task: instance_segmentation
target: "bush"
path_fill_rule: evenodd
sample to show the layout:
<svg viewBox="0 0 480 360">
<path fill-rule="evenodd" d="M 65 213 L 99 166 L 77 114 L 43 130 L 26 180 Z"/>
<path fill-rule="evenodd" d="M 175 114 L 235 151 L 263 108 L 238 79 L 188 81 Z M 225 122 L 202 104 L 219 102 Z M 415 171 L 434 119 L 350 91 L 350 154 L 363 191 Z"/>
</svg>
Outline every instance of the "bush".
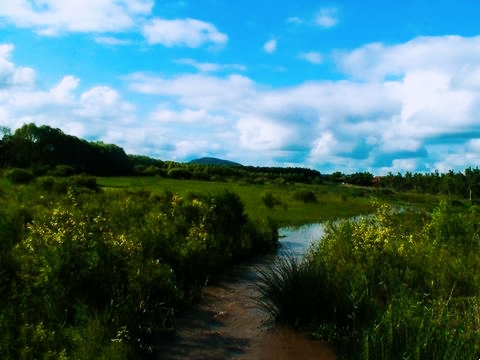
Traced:
<svg viewBox="0 0 480 360">
<path fill-rule="evenodd" d="M 54 170 L 50 171 L 49 174 L 50 175 L 54 176 L 65 177 L 74 175 L 77 171 L 75 168 L 75 167 L 68 165 L 57 165 Z"/>
<path fill-rule="evenodd" d="M 174 331 L 176 313 L 198 297 L 200 288 L 208 278 L 235 261 L 266 250 L 276 242 L 278 235 L 272 222 L 251 221 L 246 215 L 243 204 L 235 193 L 226 191 L 218 194 L 190 194 L 185 197 L 169 192 L 155 196 L 146 191 L 128 191 L 96 192 L 96 179 L 85 176 L 74 176 L 69 178 L 42 177 L 34 186 L 21 186 L 3 195 L 4 205 L 0 210 L 0 286 L 0 347 L 3 360 L 48 358 L 97 359 L 125 359 L 146 358 L 154 345 L 154 337 Z M 60 195 L 56 190 L 61 184 L 67 190 Z"/>
<path fill-rule="evenodd" d="M 317 202 L 317 199 L 315 194 L 313 191 L 305 189 L 296 189 L 293 194 L 293 198 L 298 201 L 302 201 L 306 203 L 313 203 Z"/>
<path fill-rule="evenodd" d="M 474 214 L 453 209 L 443 202 L 433 213 L 431 217 L 421 216 L 417 213 L 396 213 L 386 205 L 378 205 L 376 215 L 359 219 L 328 224 L 325 235 L 300 262 L 294 258 L 283 259 L 261 275 L 260 289 L 263 295 L 262 304 L 277 321 L 313 329 L 316 337 L 333 342 L 341 359 L 470 359 L 476 359 L 480 353 L 480 314 L 477 307 L 480 302 L 480 280 L 479 233 Z"/>
<path fill-rule="evenodd" d="M 76 188 L 80 188 L 92 190 L 96 192 L 100 190 L 100 189 L 95 178 L 95 177 L 90 176 L 86 175 L 75 175 L 77 176 L 73 176 L 68 179 L 68 183 L 71 187 Z"/>
<path fill-rule="evenodd" d="M 180 168 L 175 168 L 168 171 L 168 177 L 172 178 L 173 179 L 184 179 L 188 180 L 192 178 L 193 175 L 192 174 L 189 170 Z"/>
<path fill-rule="evenodd" d="M 34 176 L 32 172 L 24 169 L 13 169 L 6 171 L 5 177 L 9 180 L 14 184 L 27 184 L 31 183 L 34 179 Z"/>
<path fill-rule="evenodd" d="M 262 193 L 261 198 L 263 202 L 268 209 L 272 209 L 275 205 L 281 205 L 282 203 L 282 201 L 271 192 L 273 191 L 266 191 Z"/>
</svg>

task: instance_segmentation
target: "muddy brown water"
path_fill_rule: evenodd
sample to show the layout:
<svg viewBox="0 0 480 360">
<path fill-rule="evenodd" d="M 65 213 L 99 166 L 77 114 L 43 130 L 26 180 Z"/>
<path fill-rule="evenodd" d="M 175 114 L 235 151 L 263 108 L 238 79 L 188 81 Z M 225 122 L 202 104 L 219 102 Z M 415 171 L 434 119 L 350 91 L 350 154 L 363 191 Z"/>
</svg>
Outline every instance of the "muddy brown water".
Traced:
<svg viewBox="0 0 480 360">
<path fill-rule="evenodd" d="M 259 268 L 268 266 L 275 257 L 265 257 L 236 267 L 203 289 L 201 300 L 197 306 L 184 313 L 177 322 L 177 329 L 174 335 L 164 338 L 159 343 L 155 359 L 170 360 L 192 359 L 205 360 L 241 359 L 246 360 L 336 360 L 333 348 L 326 343 L 314 340 L 307 335 L 285 327 L 271 326 L 268 315 L 257 305 L 256 300 L 260 295 L 254 285 L 258 279 L 257 272 Z M 292 250 L 299 254 L 303 252 L 313 236 L 308 228 L 293 230 L 285 230 L 286 235 L 282 240 L 283 246 L 277 256 L 282 256 L 282 248 Z"/>
</svg>

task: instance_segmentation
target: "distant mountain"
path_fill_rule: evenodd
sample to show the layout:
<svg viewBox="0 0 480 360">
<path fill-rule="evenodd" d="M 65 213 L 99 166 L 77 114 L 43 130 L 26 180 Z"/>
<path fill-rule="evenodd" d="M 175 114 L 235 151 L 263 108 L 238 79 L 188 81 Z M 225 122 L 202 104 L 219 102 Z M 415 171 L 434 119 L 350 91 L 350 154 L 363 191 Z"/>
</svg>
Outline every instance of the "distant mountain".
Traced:
<svg viewBox="0 0 480 360">
<path fill-rule="evenodd" d="M 208 165 L 225 166 L 244 166 L 238 163 L 226 160 L 210 157 L 202 157 L 204 158 L 195 159 L 190 161 L 189 163 L 192 164 Z"/>
</svg>

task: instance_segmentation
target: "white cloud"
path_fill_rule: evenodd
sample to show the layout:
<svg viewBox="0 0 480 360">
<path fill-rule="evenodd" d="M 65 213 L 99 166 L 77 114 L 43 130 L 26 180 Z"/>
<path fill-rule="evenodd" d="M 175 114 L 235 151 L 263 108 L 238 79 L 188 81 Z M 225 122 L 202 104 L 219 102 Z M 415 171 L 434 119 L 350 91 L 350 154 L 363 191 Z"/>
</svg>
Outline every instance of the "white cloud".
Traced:
<svg viewBox="0 0 480 360">
<path fill-rule="evenodd" d="M 79 81 L 79 79 L 72 76 L 67 76 L 62 79 L 60 83 L 50 90 L 50 94 L 55 101 L 62 102 L 72 100 L 72 96 L 71 92 L 77 88 Z"/>
<path fill-rule="evenodd" d="M 184 123 L 189 124 L 195 123 L 203 125 L 217 125 L 221 124 L 225 121 L 223 117 L 219 115 L 211 115 L 205 109 L 194 110 L 186 108 L 181 111 L 175 111 L 162 107 L 158 107 L 150 116 L 150 120 L 157 121 L 163 123 Z"/>
<path fill-rule="evenodd" d="M 250 150 L 279 150 L 287 144 L 289 143 L 289 139 L 292 134 L 292 127 L 285 126 L 274 122 L 269 119 L 264 119 L 256 117 L 250 117 L 248 118 L 243 118 L 237 123 L 237 127 L 240 133 L 240 142 L 243 147 Z"/>
<path fill-rule="evenodd" d="M 480 156 L 480 138 L 474 138 L 467 142 L 467 148 L 471 151 L 478 153 Z"/>
<path fill-rule="evenodd" d="M 255 96 L 255 91 L 254 82 L 250 79 L 244 76 L 233 74 L 224 78 L 201 74 L 199 75 L 184 75 L 171 79 L 137 73 L 127 77 L 132 89 L 141 93 L 161 95 L 176 99 L 183 106 L 187 106 L 193 108 L 203 108 L 207 110 L 235 111 L 244 107 L 244 102 L 249 100 Z"/>
<path fill-rule="evenodd" d="M 321 8 L 317 15 L 315 20 L 317 24 L 321 26 L 321 27 L 328 28 L 335 26 L 338 22 L 338 9 L 333 7 L 330 7 L 326 8 Z"/>
<path fill-rule="evenodd" d="M 129 31 L 140 31 L 149 44 L 161 44 L 168 47 L 177 46 L 184 46 L 194 48 L 207 44 L 218 46 L 223 45 L 228 41 L 228 36 L 218 31 L 213 24 L 192 18 L 169 20 L 151 17 L 154 4 L 154 0 L 9 0 L 0 2 L 0 19 L 13 24 L 18 27 L 31 28 L 40 35 L 49 36 L 57 36 L 61 34 L 73 32 L 80 33 L 109 34 L 108 36 L 96 36 L 95 41 L 100 44 L 113 45 L 125 45 L 130 44 L 130 40 L 123 40 L 111 34 Z"/>
<path fill-rule="evenodd" d="M 168 47 L 177 46 L 184 46 L 192 48 L 196 48 L 206 44 L 224 45 L 228 40 L 228 36 L 218 31 L 215 26 L 209 23 L 194 19 L 181 19 L 169 20 L 158 18 L 151 20 L 143 26 L 142 33 L 150 44 L 161 44 Z"/>
<path fill-rule="evenodd" d="M 268 53 L 272 53 L 276 50 L 277 46 L 277 42 L 276 39 L 271 39 L 265 43 L 263 47 L 264 51 Z"/>
<path fill-rule="evenodd" d="M 9 0 L 0 3 L 0 16 L 19 27 L 33 28 L 38 33 L 44 35 L 56 35 L 63 32 L 114 32 L 132 29 L 140 18 L 151 13 L 154 4 L 154 0 L 84 0 L 80 1 L 48 0 L 37 1 L 33 0 Z"/>
<path fill-rule="evenodd" d="M 323 62 L 323 58 L 321 54 L 318 52 L 308 52 L 306 53 L 302 53 L 298 56 L 299 58 L 307 61 L 314 64 L 320 64 Z"/>
<path fill-rule="evenodd" d="M 287 18 L 286 22 L 289 23 L 295 24 L 299 25 L 297 24 L 301 24 L 305 21 L 300 18 L 296 16 L 291 17 Z"/>
<path fill-rule="evenodd" d="M 458 71 L 462 75 L 472 72 L 472 66 L 477 69 L 480 56 L 480 36 L 469 38 L 457 36 L 443 36 L 439 37 L 419 37 L 405 43 L 389 46 L 379 43 L 368 44 L 352 51 L 345 53 L 337 53 L 339 67 L 348 74 L 356 78 L 367 79 L 374 81 L 380 81 L 387 77 L 401 78 L 406 73 L 416 70 L 445 71 L 452 75 Z M 464 76 L 459 79 L 467 80 Z"/>
<path fill-rule="evenodd" d="M 100 44 L 110 45 L 114 46 L 123 45 L 127 45 L 131 44 L 131 41 L 119 39 L 114 37 L 108 36 L 97 36 L 96 38 L 95 36 L 95 41 Z"/>
<path fill-rule="evenodd" d="M 192 59 L 179 59 L 175 62 L 181 64 L 189 65 L 193 67 L 202 72 L 216 72 L 224 70 L 231 70 L 246 71 L 246 66 L 238 64 L 226 64 L 206 63 L 198 62 Z"/>
<path fill-rule="evenodd" d="M 320 135 L 320 137 L 314 140 L 312 148 L 310 152 L 311 161 L 318 162 L 324 161 L 326 157 L 328 157 L 338 151 L 339 141 L 335 137 L 335 135 L 331 132 L 327 132 Z"/>
<path fill-rule="evenodd" d="M 10 60 L 11 53 L 12 53 L 15 47 L 11 44 L 0 44 L 0 89 L 18 86 L 25 86 L 30 87 L 34 85 L 35 81 L 35 73 L 33 69 L 25 67 L 16 67 Z"/>
<path fill-rule="evenodd" d="M 137 72 L 125 78 L 130 90 L 143 94 L 157 101 L 139 122 L 138 109 L 124 99 L 120 90 L 105 86 L 94 86 L 87 89 L 80 89 L 80 79 L 69 75 L 45 90 L 35 88 L 35 73 L 32 69 L 19 67 L 10 60 L 13 45 L 0 45 L 0 124 L 14 128 L 23 122 L 30 121 L 62 128 L 78 136 L 87 136 L 117 143 L 128 151 L 183 161 L 189 156 L 197 154 L 228 154 L 230 158 L 248 164 L 292 164 L 343 171 L 363 169 L 378 173 L 410 170 L 476 166 L 480 160 L 480 49 L 480 38 L 439 37 L 435 38 L 418 38 L 403 44 L 389 46 L 381 44 L 367 45 L 349 52 L 336 55 L 339 65 L 347 74 L 347 80 L 313 81 L 282 88 L 268 88 L 246 76 L 227 72 L 237 70 L 234 66 L 200 62 L 184 58 L 179 62 L 194 67 L 204 72 L 199 74 L 178 74 L 174 78 Z M 228 73 L 219 75 L 212 72 L 221 70 Z"/>
</svg>

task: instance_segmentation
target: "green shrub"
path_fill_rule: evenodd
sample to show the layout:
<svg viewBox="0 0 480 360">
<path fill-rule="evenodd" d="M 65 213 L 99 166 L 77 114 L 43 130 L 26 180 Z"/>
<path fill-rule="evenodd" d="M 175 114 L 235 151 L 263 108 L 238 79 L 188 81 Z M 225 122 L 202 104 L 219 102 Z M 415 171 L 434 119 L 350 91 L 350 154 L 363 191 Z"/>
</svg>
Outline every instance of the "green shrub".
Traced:
<svg viewBox="0 0 480 360">
<path fill-rule="evenodd" d="M 75 167 L 68 165 L 57 165 L 54 170 L 51 170 L 48 174 L 52 176 L 65 177 L 74 175 L 77 171 L 75 168 Z"/>
<path fill-rule="evenodd" d="M 294 199 L 298 201 L 302 201 L 306 203 L 313 203 L 317 202 L 316 194 L 312 191 L 307 189 L 298 189 L 294 191 L 293 195 L 292 195 Z"/>
<path fill-rule="evenodd" d="M 192 174 L 189 170 L 181 168 L 175 168 L 168 171 L 168 177 L 175 179 L 191 179 L 193 175 Z"/>
<path fill-rule="evenodd" d="M 329 224 L 321 241 L 313 247 L 301 262 L 292 257 L 282 260 L 271 269 L 262 273 L 259 287 L 263 295 L 262 303 L 277 321 L 312 329 L 316 337 L 333 342 L 341 359 L 475 359 L 480 353 L 480 315 L 478 311 L 480 300 L 480 259 L 478 252 L 479 231 L 474 214 L 449 207 L 446 203 L 442 203 L 433 212 L 431 217 L 409 212 L 396 213 L 386 205 L 377 205 L 377 212 L 372 216 Z"/>
<path fill-rule="evenodd" d="M 68 185 L 74 188 L 79 188 L 88 189 L 94 191 L 99 191 L 100 189 L 98 185 L 95 177 L 86 175 L 76 175 L 69 178 L 68 179 Z"/>
<path fill-rule="evenodd" d="M 272 191 L 266 191 L 261 194 L 261 198 L 263 202 L 268 209 L 272 209 L 275 205 L 280 205 L 283 203 L 282 202 L 279 198 L 274 195 Z"/>
<path fill-rule="evenodd" d="M 31 183 L 34 179 L 34 176 L 32 172 L 24 169 L 13 169 L 6 171 L 5 175 L 7 179 L 11 181 L 14 184 L 27 184 Z"/>
<path fill-rule="evenodd" d="M 0 343 L 2 359 L 92 359 L 131 359 L 147 357 L 152 350 L 155 336 L 161 336 L 174 330 L 176 313 L 200 296 L 199 290 L 208 278 L 217 274 L 222 268 L 248 256 L 266 251 L 276 243 L 278 236 L 274 222 L 248 219 L 239 196 L 229 191 L 212 194 L 190 194 L 184 197 L 171 192 L 153 196 L 149 191 L 95 191 L 98 187 L 95 179 L 87 176 L 76 176 L 61 178 L 48 176 L 38 178 L 34 185 L 18 186 L 5 184 L 11 191 L 2 192 L 0 215 Z"/>
</svg>

